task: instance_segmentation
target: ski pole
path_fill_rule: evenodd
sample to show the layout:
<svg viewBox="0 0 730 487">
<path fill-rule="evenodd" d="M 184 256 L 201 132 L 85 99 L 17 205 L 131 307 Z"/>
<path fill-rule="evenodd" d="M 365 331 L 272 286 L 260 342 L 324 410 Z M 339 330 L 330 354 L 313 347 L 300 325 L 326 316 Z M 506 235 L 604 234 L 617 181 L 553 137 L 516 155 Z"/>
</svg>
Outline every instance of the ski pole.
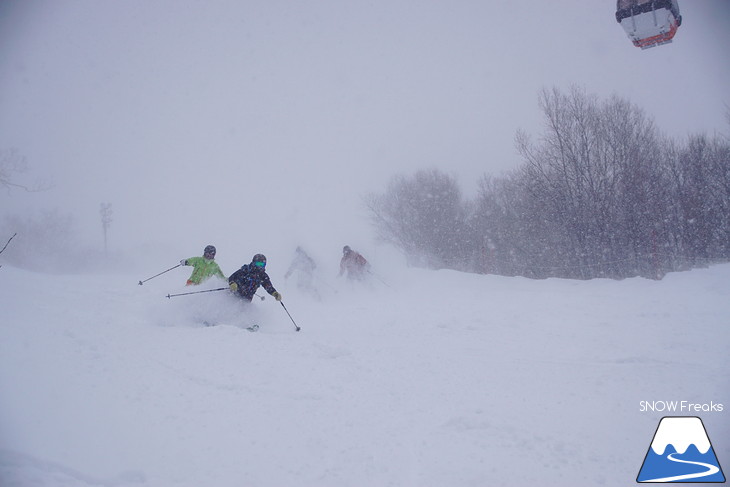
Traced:
<svg viewBox="0 0 730 487">
<path fill-rule="evenodd" d="M 12 235 L 5 244 L 3 248 L 1 250 L 0 248 L 0 253 L 2 253 L 6 249 L 10 242 L 17 234 L 17 232 Z"/>
<path fill-rule="evenodd" d="M 297 332 L 300 331 L 301 328 L 297 325 L 293 319 L 282 301 L 280 301 L 281 306 L 282 306 L 287 314 L 294 325 Z"/>
<path fill-rule="evenodd" d="M 376 274 L 374 273 L 370 270 L 368 270 L 368 274 L 369 273 L 374 276 L 382 283 L 388 287 L 390 288 L 392 287 L 388 284 L 381 278 Z"/>
<path fill-rule="evenodd" d="M 6 243 L 2 249 L 0 249 L 0 253 L 2 253 L 6 249 L 10 242 L 17 234 L 17 233 L 18 232 L 14 233 Z M 2 267 L 1 264 L 0 267 Z"/>
<path fill-rule="evenodd" d="M 206 290 L 190 292 L 175 294 L 169 294 L 166 296 L 168 299 L 172 297 L 187 295 L 203 293 L 225 290 L 231 289 L 228 287 L 222 287 L 220 288 Z"/>
<path fill-rule="evenodd" d="M 144 280 L 145 281 L 140 280 L 138 284 L 141 285 L 145 282 L 159 276 L 176 268 L 181 266 L 181 264 L 179 264 L 177 265 L 157 274 L 156 275 Z"/>
</svg>

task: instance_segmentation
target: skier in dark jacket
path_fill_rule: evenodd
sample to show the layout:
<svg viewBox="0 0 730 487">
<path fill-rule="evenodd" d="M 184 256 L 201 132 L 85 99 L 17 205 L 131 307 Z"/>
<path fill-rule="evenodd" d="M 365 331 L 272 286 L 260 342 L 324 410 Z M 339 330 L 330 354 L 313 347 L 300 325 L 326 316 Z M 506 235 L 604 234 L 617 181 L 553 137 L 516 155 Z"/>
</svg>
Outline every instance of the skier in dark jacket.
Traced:
<svg viewBox="0 0 730 487">
<path fill-rule="evenodd" d="M 230 289 L 239 296 L 249 302 L 251 302 L 257 290 L 261 286 L 272 296 L 278 301 L 281 301 L 282 297 L 280 293 L 274 288 L 268 275 L 265 271 L 266 263 L 266 257 L 262 254 L 255 254 L 250 264 L 245 265 L 231 275 L 228 280 Z"/>
</svg>

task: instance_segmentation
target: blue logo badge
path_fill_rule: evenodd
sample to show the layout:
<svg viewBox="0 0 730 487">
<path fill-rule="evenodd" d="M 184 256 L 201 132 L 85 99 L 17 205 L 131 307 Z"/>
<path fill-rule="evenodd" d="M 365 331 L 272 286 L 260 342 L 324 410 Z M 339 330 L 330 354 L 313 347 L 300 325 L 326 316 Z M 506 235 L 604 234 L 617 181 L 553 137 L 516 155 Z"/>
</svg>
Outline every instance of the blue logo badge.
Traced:
<svg viewBox="0 0 730 487">
<path fill-rule="evenodd" d="M 664 417 L 660 421 L 637 478 L 638 483 L 722 483 L 726 480 L 708 436 L 703 423 L 699 417 Z"/>
</svg>

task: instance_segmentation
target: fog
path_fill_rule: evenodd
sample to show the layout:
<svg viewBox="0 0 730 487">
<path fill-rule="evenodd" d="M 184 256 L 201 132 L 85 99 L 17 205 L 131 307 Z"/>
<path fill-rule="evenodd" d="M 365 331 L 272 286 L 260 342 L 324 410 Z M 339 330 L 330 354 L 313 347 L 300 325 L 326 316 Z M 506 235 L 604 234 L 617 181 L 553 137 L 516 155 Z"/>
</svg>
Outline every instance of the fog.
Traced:
<svg viewBox="0 0 730 487">
<path fill-rule="evenodd" d="M 663 411 L 640 409 L 650 400 L 726 405 L 728 264 L 668 274 L 665 279 L 535 279 L 408 268 L 398 251 L 377 241 L 364 199 L 385 189 L 393 176 L 431 169 L 454 178 L 467 199 L 475 195 L 481 176 L 507 174 L 521 166 L 514 135 L 521 129 L 539 142 L 544 129 L 538 98 L 541 89 L 576 87 L 603 98 L 616 94 L 641 107 L 667 137 L 680 141 L 692 134 L 729 134 L 730 4 L 727 0 L 679 0 L 683 21 L 673 43 L 643 51 L 634 47 L 614 17 L 615 1 L 566 0 L 558 2 L 393 0 L 362 2 L 265 0 L 1 0 L 0 5 L 0 157 L 18 154 L 29 170 L 10 174 L 14 183 L 40 191 L 0 185 L 0 257 L 0 371 L 1 395 L 0 476 L 12 485 L 222 486 L 253 485 L 485 485 L 485 481 L 529 485 L 615 485 L 633 482 Z M 242 313 L 221 282 L 209 281 L 203 295 L 179 297 L 191 268 L 162 272 L 212 244 L 218 248 L 216 259 L 226 276 L 260 252 L 268 256 L 267 272 L 286 301 L 254 300 L 252 313 Z M 316 293 L 308 294 L 284 275 L 298 244 L 317 261 Z M 364 283 L 335 278 L 344 244 L 365 254 L 374 278 Z M 720 459 L 728 459 L 728 423 L 721 414 L 702 411 Z M 111 204 L 107 272 L 91 275 L 78 263 L 105 255 L 100 205 Z M 202 326 L 222 309 L 232 315 Z M 254 323 L 262 325 L 256 334 L 242 329 Z M 26 266 L 11 260 L 26 251 Z M 42 241 L 30 247 L 27 233 Z"/>
<path fill-rule="evenodd" d="M 112 251 L 133 253 L 154 247 L 171 262 L 200 253 L 206 244 L 218 245 L 218 259 L 227 273 L 259 251 L 288 258 L 297 243 L 307 246 L 316 256 L 337 262 L 342 244 L 378 253 L 362 199 L 365 194 L 381 190 L 393 175 L 435 167 L 456 176 L 468 194 L 483 174 L 500 174 L 521 164 L 513 143 L 518 128 L 538 137 L 542 129 L 537 97 L 541 87 L 578 85 L 602 97 L 615 93 L 642 107 L 670 137 L 727 131 L 730 67 L 725 50 L 730 43 L 730 5 L 724 0 L 681 1 L 682 23 L 673 43 L 644 51 L 634 47 L 614 19 L 614 2 L 432 2 L 395 0 L 386 2 L 114 1 L 4 1 L 0 10 L 0 150 L 15 148 L 27 161 L 30 171 L 15 176 L 25 184 L 49 179 L 54 185 L 44 192 L 0 191 L 0 218 L 52 208 L 72 215 L 84 242 L 99 249 L 104 245 L 98 206 L 110 202 L 114 213 L 107 240 Z"/>
</svg>

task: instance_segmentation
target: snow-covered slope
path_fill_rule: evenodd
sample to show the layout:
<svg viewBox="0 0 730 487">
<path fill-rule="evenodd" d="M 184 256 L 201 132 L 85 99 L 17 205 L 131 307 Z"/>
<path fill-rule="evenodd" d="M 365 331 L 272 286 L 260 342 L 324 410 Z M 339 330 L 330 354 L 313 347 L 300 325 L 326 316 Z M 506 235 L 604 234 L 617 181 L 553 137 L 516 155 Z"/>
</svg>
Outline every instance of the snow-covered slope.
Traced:
<svg viewBox="0 0 730 487">
<path fill-rule="evenodd" d="M 230 487 L 249 486 L 551 486 L 632 485 L 663 412 L 641 412 L 640 401 L 687 400 L 696 403 L 725 403 L 726 411 L 700 413 L 720 462 L 730 463 L 728 374 L 730 264 L 668 276 L 663 280 L 586 281 L 536 280 L 410 269 L 381 270 L 370 285 L 358 286 L 331 279 L 320 281 L 321 301 L 313 300 L 274 272 L 272 278 L 302 331 L 297 334 L 285 311 L 272 299 L 254 301 L 254 316 L 242 317 L 224 291 L 166 299 L 166 293 L 190 291 L 179 286 L 186 276 L 171 272 L 138 287 L 139 275 L 45 275 L 2 266 L 0 277 L 0 486 Z M 258 333 L 249 333 L 241 327 L 254 320 L 262 325 Z M 199 324 L 210 316 L 223 324 L 213 328 Z"/>
</svg>

